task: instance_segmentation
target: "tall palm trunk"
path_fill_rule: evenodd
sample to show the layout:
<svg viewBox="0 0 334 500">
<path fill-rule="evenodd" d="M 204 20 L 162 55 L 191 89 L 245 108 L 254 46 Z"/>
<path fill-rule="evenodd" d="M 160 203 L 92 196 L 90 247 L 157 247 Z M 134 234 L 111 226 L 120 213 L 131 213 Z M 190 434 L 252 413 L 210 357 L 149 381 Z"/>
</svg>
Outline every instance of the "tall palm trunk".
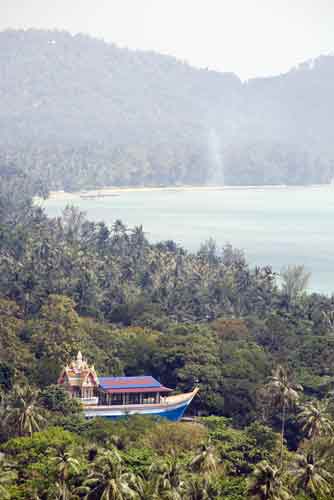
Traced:
<svg viewBox="0 0 334 500">
<path fill-rule="evenodd" d="M 282 419 L 281 434 L 281 438 L 280 457 L 280 468 L 282 468 L 283 464 L 283 460 L 284 440 L 285 427 L 286 415 L 286 409 L 287 404 L 285 400 L 284 399 L 282 410 Z"/>
</svg>

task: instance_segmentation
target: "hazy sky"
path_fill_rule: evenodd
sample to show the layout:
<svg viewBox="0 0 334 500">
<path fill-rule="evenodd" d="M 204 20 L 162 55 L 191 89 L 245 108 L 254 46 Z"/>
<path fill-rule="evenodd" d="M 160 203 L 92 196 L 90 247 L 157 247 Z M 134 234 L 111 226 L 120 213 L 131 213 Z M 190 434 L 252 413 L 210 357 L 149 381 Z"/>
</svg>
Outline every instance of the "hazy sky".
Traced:
<svg viewBox="0 0 334 500">
<path fill-rule="evenodd" d="M 0 0 L 0 29 L 33 27 L 65 29 L 73 33 L 84 32 L 132 48 L 150 49 L 178 57 L 198 66 L 234 72 L 244 79 L 255 76 L 276 74 L 287 70 L 301 61 L 329 52 L 334 52 L 334 0 Z"/>
</svg>

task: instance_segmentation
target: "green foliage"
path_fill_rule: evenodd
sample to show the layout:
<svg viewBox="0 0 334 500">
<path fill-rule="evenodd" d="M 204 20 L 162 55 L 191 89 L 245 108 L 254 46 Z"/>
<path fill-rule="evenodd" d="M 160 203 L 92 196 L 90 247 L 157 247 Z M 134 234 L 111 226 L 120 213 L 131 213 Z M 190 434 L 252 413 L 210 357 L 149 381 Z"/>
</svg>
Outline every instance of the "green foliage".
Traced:
<svg viewBox="0 0 334 500">
<path fill-rule="evenodd" d="M 278 449 L 279 444 L 278 435 L 270 427 L 263 424 L 258 421 L 255 421 L 249 426 L 245 429 L 247 434 L 250 438 L 255 440 L 256 447 L 262 451 L 261 459 L 269 458 L 269 456 L 273 456 Z"/>
<path fill-rule="evenodd" d="M 287 470 L 281 471 L 273 464 L 278 461 L 279 447 L 277 436 L 268 428 L 258 422 L 243 430 L 234 429 L 224 417 L 203 417 L 197 427 L 207 427 L 208 435 L 203 433 L 188 446 L 179 436 L 188 434 L 188 442 L 195 434 L 191 424 L 171 424 L 138 417 L 130 417 L 126 420 L 115 422 L 99 419 L 87 422 L 77 433 L 71 433 L 59 427 L 50 427 L 44 431 L 34 433 L 32 437 L 14 438 L 2 445 L 0 454 L 6 462 L 2 476 L 3 483 L 15 499 L 25 499 L 37 497 L 69 499 L 76 495 L 82 496 L 88 494 L 88 498 L 99 498 L 103 491 L 108 492 L 112 498 L 121 498 L 121 494 L 135 498 L 172 498 L 192 500 L 226 498 L 232 500 L 248 499 L 247 490 L 252 498 L 271 499 L 302 498 L 302 491 L 315 491 L 318 496 L 304 497 L 308 500 L 322 498 L 321 493 L 329 492 L 332 484 L 333 449 L 318 442 L 313 460 L 307 447 L 300 450 L 298 454 L 288 454 Z M 312 460 L 315 464 L 314 477 L 312 484 L 305 465 Z M 151 448 L 149 443 L 161 443 Z M 173 449 L 168 445 L 174 441 Z M 298 496 L 290 496 L 298 492 Z"/>
<path fill-rule="evenodd" d="M 156 425 L 156 421 L 153 417 L 145 416 L 135 415 L 118 421 L 112 421 L 101 418 L 96 418 L 87 423 L 84 433 L 87 438 L 104 446 L 111 444 L 115 445 L 120 449 L 126 449 L 131 445 L 139 445 L 141 439 L 144 434 L 152 429 Z M 115 442 L 115 437 L 117 438 Z"/>
<path fill-rule="evenodd" d="M 58 364 L 58 374 L 62 366 L 80 349 L 81 345 L 80 341 L 82 333 L 80 330 L 80 321 L 75 309 L 75 305 L 73 301 L 67 297 L 55 295 L 50 295 L 46 304 L 42 306 L 39 315 L 39 320 L 34 326 L 34 333 L 31 339 L 37 358 L 45 357 L 49 359 L 55 358 Z"/>
<path fill-rule="evenodd" d="M 50 411 L 56 412 L 60 412 L 63 416 L 73 416 L 80 413 L 82 408 L 80 402 L 77 400 L 69 397 L 68 393 L 66 392 L 62 386 L 56 385 L 51 385 L 42 390 L 39 397 L 41 405 Z"/>
<path fill-rule="evenodd" d="M 304 492 L 312 498 L 322 498 L 330 495 L 332 491 L 331 485 L 333 478 L 332 474 L 326 469 L 326 461 L 328 457 L 326 452 L 321 454 L 320 456 L 310 450 L 307 452 L 296 454 L 293 462 L 292 462 L 290 471 L 292 478 L 291 477 L 292 490 L 299 494 Z"/>
<path fill-rule="evenodd" d="M 249 498 L 253 500 L 290 500 L 292 497 L 283 478 L 282 469 L 279 469 L 265 461 L 263 461 L 256 467 L 253 474 L 250 478 L 248 486 L 248 490 Z"/>
<path fill-rule="evenodd" d="M 8 363 L 4 362 L 0 362 L 0 386 L 7 390 L 11 389 L 13 385 L 14 375 L 14 370 L 12 366 Z"/>
<path fill-rule="evenodd" d="M 22 453 L 33 453 L 41 454 L 45 453 L 48 448 L 57 448 L 66 445 L 74 445 L 80 441 L 77 436 L 59 427 L 50 427 L 45 430 L 40 432 L 36 432 L 30 437 L 21 437 L 13 438 L 8 441 L 2 446 L 2 450 L 12 457 Z"/>
<path fill-rule="evenodd" d="M 3 422 L 8 430 L 22 436 L 32 436 L 33 432 L 38 431 L 45 425 L 46 420 L 38 400 L 38 393 L 28 386 L 22 388 L 22 387 L 15 386 L 8 398 L 8 404 L 5 408 L 5 414 Z"/>
<path fill-rule="evenodd" d="M 173 454 L 174 453 L 181 455 L 195 450 L 200 447 L 201 444 L 206 441 L 207 433 L 205 427 L 196 423 L 184 423 L 180 422 L 176 423 L 172 422 L 161 422 L 158 426 L 154 426 L 143 435 L 142 440 L 145 447 L 153 450 L 159 455 Z"/>
<path fill-rule="evenodd" d="M 275 285 L 275 276 L 270 268 L 250 268 L 241 252 L 227 245 L 220 253 L 213 241 L 206 242 L 197 254 L 190 254 L 172 242 L 152 244 L 147 241 L 141 227 L 130 230 L 117 220 L 112 226 L 89 222 L 83 214 L 69 206 L 60 218 L 48 219 L 41 209 L 34 207 L 24 186 L 19 198 L 21 176 L 3 175 L 0 190 L 14 186 L 18 193 L 17 205 L 1 203 L 0 220 L 0 483 L 1 494 L 15 500 L 52 499 L 100 498 L 103 491 L 115 498 L 169 498 L 189 500 L 231 499 L 247 498 L 246 489 L 256 498 L 286 498 L 290 495 L 308 500 L 332 498 L 334 466 L 333 445 L 333 366 L 334 298 L 296 293 L 290 299 Z M 56 383 L 61 368 L 81 349 L 101 375 L 122 375 L 151 374 L 176 391 L 188 391 L 198 384 L 199 392 L 189 410 L 200 416 L 193 422 L 173 423 L 137 416 L 115 421 L 101 419 L 85 420 L 78 402 L 70 398 Z M 304 384 L 305 396 L 301 395 L 299 382 Z M 311 478 L 310 469 L 317 471 Z"/>
<path fill-rule="evenodd" d="M 120 500 L 124 498 L 135 498 L 136 486 L 141 482 L 139 477 L 127 472 L 120 456 L 116 450 L 109 450 L 98 456 L 92 466 L 91 471 L 81 487 L 81 491 L 86 493 L 87 498 L 104 498 L 112 500 Z"/>
<path fill-rule="evenodd" d="M 235 429 L 231 427 L 227 419 L 216 417 L 207 417 L 202 419 L 203 423 L 209 427 L 209 435 L 216 446 L 221 459 L 229 473 L 233 475 L 239 475 L 248 474 L 252 469 L 252 464 L 258 462 L 267 451 L 265 448 L 258 447 L 255 439 L 246 432 L 242 430 Z"/>
<path fill-rule="evenodd" d="M 284 360 L 295 368 L 296 376 L 307 383 L 305 388 L 320 395 L 329 390 L 332 374 L 330 310 L 334 309 L 331 299 L 315 295 L 302 297 L 287 308 L 284 296 L 275 286 L 274 275 L 270 269 L 250 269 L 242 254 L 228 245 L 219 253 L 212 241 L 195 254 L 190 254 L 170 242 L 153 246 L 146 239 L 142 228 L 128 229 L 119 221 L 109 228 L 102 224 L 88 222 L 85 216 L 72 207 L 68 207 L 61 218 L 48 220 L 41 210 L 32 207 L 23 226 L 18 220 L 11 227 L 12 236 L 7 239 L 6 248 L 0 250 L 0 321 L 1 331 L 0 372 L 3 389 L 8 390 L 15 382 L 35 384 L 44 387 L 55 384 L 61 367 L 68 362 L 79 349 L 86 353 L 100 374 L 139 374 L 152 373 L 168 386 L 187 392 L 197 383 L 201 391 L 192 406 L 194 412 L 229 416 L 238 426 L 246 425 L 256 418 L 258 409 L 257 395 L 274 365 Z M 119 306 L 130 306 L 125 323 L 132 323 L 126 328 L 121 324 L 114 325 L 109 322 Z M 132 309 L 132 305 L 140 303 L 144 307 Z M 19 253 L 17 246 L 18 234 L 21 242 Z M 159 321 L 155 321 L 151 313 L 159 315 Z M 159 327 L 159 331 L 150 328 L 153 323 Z M 324 313 L 316 314 L 317 307 Z M 318 327 L 322 335 L 316 334 Z"/>
<path fill-rule="evenodd" d="M 0 456 L 0 498 L 4 500 L 10 500 L 12 487 L 15 482 L 17 478 L 16 472 L 12 470 L 10 464 L 5 461 L 4 457 Z"/>
<path fill-rule="evenodd" d="M 329 400 L 325 401 L 311 401 L 305 404 L 298 416 L 299 421 L 302 425 L 302 430 L 308 438 L 313 439 L 323 436 L 329 436 L 333 435 L 334 430 L 333 423 L 331 417 L 329 413 L 329 409 L 330 401 Z"/>
<path fill-rule="evenodd" d="M 247 488 L 245 479 L 241 477 L 237 478 L 224 478 L 218 482 L 218 488 L 220 492 L 221 498 L 224 498 L 224 500 L 244 500 L 246 497 L 246 490 Z"/>
<path fill-rule="evenodd" d="M 140 476 L 144 476 L 151 464 L 156 458 L 156 456 L 153 450 L 149 448 L 141 447 L 140 448 L 130 447 L 126 451 L 122 452 L 122 457 L 127 467 L 136 474 L 139 474 Z"/>
</svg>

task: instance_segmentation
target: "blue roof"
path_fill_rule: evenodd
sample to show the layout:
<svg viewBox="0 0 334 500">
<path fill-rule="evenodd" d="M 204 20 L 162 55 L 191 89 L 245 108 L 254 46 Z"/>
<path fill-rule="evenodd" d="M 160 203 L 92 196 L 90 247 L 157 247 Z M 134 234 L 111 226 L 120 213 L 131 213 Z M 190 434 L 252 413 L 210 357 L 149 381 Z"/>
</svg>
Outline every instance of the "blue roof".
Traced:
<svg viewBox="0 0 334 500">
<path fill-rule="evenodd" d="M 111 377 L 107 376 L 105 377 L 99 377 L 99 383 L 102 389 L 125 389 L 148 388 L 157 388 L 163 386 L 157 380 L 150 376 L 144 376 L 122 377 Z"/>
</svg>

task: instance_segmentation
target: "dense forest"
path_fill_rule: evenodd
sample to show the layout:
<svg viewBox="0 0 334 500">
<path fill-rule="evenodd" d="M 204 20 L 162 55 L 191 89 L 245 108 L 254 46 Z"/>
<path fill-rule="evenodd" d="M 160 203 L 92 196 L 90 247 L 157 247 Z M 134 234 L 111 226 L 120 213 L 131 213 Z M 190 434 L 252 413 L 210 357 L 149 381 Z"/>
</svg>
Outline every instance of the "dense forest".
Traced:
<svg viewBox="0 0 334 500">
<path fill-rule="evenodd" d="M 173 58 L 149 52 L 130 51 L 84 35 L 73 36 L 65 32 L 25 30 L 0 32 L 0 128 L 0 159 L 2 163 L 24 168 L 37 181 L 44 180 L 49 189 L 77 190 L 83 188 L 116 185 L 232 184 L 295 184 L 328 183 L 334 176 L 334 144 L 332 135 L 334 56 L 323 56 L 276 77 L 253 79 L 243 83 L 235 75 L 194 68 Z"/>
<path fill-rule="evenodd" d="M 52 219 L 31 202 L 34 194 L 46 192 L 17 168 L 11 167 L 0 170 L 0 498 L 17 500 L 48 499 L 68 500 L 185 499 L 331 500 L 334 494 L 334 298 L 304 292 L 307 276 L 303 268 L 297 265 L 278 276 L 269 268 L 250 268 L 242 253 L 228 245 L 220 250 L 212 240 L 203 243 L 195 255 L 169 241 L 153 244 L 147 241 L 143 227 L 127 228 L 118 220 L 111 226 L 91 222 L 74 207 L 68 207 L 61 217 Z M 139 417 L 128 417 L 118 423 L 96 418 L 85 422 L 79 404 L 55 384 L 61 367 L 81 349 L 100 374 L 118 375 L 151 374 L 167 385 L 181 391 L 192 389 L 197 383 L 201 390 L 190 408 L 196 422 L 171 423 Z"/>
</svg>

